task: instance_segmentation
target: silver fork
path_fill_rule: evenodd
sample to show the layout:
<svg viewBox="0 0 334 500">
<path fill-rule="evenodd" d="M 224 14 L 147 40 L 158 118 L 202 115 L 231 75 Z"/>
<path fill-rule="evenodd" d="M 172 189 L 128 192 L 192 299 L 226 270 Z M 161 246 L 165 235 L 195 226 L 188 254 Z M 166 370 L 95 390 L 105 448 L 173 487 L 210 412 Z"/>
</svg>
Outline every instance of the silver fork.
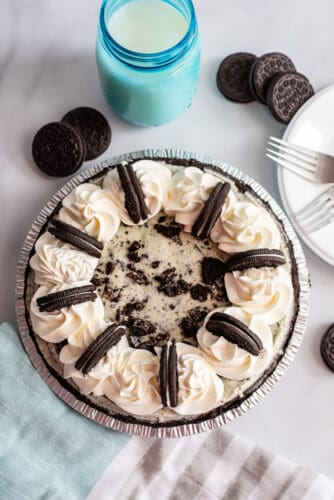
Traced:
<svg viewBox="0 0 334 500">
<path fill-rule="evenodd" d="M 326 154 L 311 150 L 307 148 L 294 145 L 280 139 L 273 137 L 269 137 L 266 156 L 273 160 L 285 168 L 310 181 L 321 183 L 330 183 L 334 182 L 334 157 Z"/>
<path fill-rule="evenodd" d="M 314 199 L 296 214 L 296 218 L 309 235 L 331 223 L 334 222 L 334 184 Z"/>
</svg>

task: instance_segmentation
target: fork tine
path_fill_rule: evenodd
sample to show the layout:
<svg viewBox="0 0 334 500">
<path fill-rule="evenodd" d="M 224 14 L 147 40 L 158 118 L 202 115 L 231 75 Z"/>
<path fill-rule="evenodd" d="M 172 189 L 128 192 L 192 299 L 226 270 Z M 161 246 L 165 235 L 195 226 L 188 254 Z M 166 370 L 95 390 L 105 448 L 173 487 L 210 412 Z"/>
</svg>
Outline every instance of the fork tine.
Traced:
<svg viewBox="0 0 334 500">
<path fill-rule="evenodd" d="M 277 153 L 285 153 L 295 159 L 302 161 L 309 166 L 313 167 L 314 170 L 317 164 L 316 160 L 311 159 L 304 156 L 303 157 L 304 153 L 297 153 L 292 150 L 289 148 L 282 145 L 279 145 L 270 141 L 268 141 L 268 146 L 270 146 L 278 149 Z"/>
<path fill-rule="evenodd" d="M 303 220 L 317 216 L 318 212 L 324 205 L 325 198 L 323 197 L 323 193 L 314 199 L 310 202 L 298 212 L 297 212 L 296 216 L 300 221 Z"/>
<path fill-rule="evenodd" d="M 296 216 L 297 220 L 302 224 L 306 226 L 307 226 L 311 225 L 315 223 L 321 218 L 323 218 L 326 214 L 324 211 L 322 204 L 318 202 L 319 203 L 313 206 L 314 207 L 309 207 L 307 210 L 303 210 L 302 213 Z"/>
<path fill-rule="evenodd" d="M 321 229 L 334 221 L 334 214 L 327 214 L 327 216 L 323 217 L 318 217 L 311 225 L 306 228 L 309 233 L 313 233 Z"/>
<path fill-rule="evenodd" d="M 334 221 L 334 185 L 328 189 L 313 200 L 304 207 L 296 214 L 296 218 L 308 233 L 312 233 L 319 230 Z"/>
<path fill-rule="evenodd" d="M 276 142 L 292 149 L 296 151 L 297 152 L 302 152 L 306 155 L 310 156 L 313 160 L 318 158 L 318 153 L 310 149 L 300 146 L 295 145 L 281 139 L 276 138 L 276 137 L 271 136 L 270 135 L 269 140 Z"/>
<path fill-rule="evenodd" d="M 303 169 L 310 173 L 314 174 L 315 172 L 315 164 L 314 166 L 305 162 L 304 160 L 296 159 L 291 159 L 290 156 L 293 158 L 297 158 L 287 153 L 282 153 L 278 151 L 275 151 L 267 147 L 267 151 L 272 154 L 275 155 L 283 160 L 287 161 L 291 164 L 295 166 Z"/>
<path fill-rule="evenodd" d="M 314 176 L 314 174 L 303 169 L 298 166 L 292 166 L 290 162 L 285 161 L 279 158 L 275 155 L 269 154 L 271 153 L 266 153 L 266 156 L 272 160 L 276 162 L 285 168 L 298 175 L 310 181 L 317 182 Z"/>
</svg>

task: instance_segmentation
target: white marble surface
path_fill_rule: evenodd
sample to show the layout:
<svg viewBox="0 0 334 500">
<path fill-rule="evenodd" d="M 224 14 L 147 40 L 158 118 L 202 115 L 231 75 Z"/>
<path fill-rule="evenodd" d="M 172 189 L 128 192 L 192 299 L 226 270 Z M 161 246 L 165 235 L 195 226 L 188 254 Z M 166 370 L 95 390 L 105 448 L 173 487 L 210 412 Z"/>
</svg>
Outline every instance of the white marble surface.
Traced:
<svg viewBox="0 0 334 500">
<path fill-rule="evenodd" d="M 13 294 L 16 262 L 26 233 L 34 217 L 49 198 L 67 179 L 50 179 L 38 171 L 31 158 L 31 141 L 36 130 L 44 123 L 59 119 L 68 110 L 79 105 L 95 106 L 107 115 L 113 130 L 113 141 L 105 157 L 148 147 L 171 147 L 209 153 L 213 156 L 230 162 L 262 183 L 279 202 L 274 166 L 263 155 L 267 135 L 280 135 L 283 129 L 261 104 L 238 105 L 225 100 L 216 89 L 215 74 L 219 61 L 231 52 L 245 50 L 259 54 L 273 50 L 285 51 L 295 62 L 299 70 L 307 75 L 318 90 L 334 81 L 332 22 L 334 17 L 334 2 L 330 0 L 316 2 L 309 0 L 234 0 L 226 3 L 221 0 L 195 0 L 202 39 L 202 63 L 199 90 L 193 106 L 175 122 L 158 128 L 146 129 L 135 128 L 121 121 L 107 108 L 99 89 L 94 57 L 97 16 L 100 0 L 56 0 L 1 0 L 0 15 L 0 183 L 1 187 L 0 210 L 2 217 L 0 256 L 0 320 L 15 321 Z M 318 343 L 324 330 L 333 320 L 334 270 L 305 249 L 312 277 L 312 308 L 306 336 L 297 358 L 281 382 L 263 403 L 229 426 L 231 430 L 239 432 L 271 450 L 334 477 L 334 434 L 333 427 L 334 405 L 334 375 L 321 362 Z"/>
</svg>

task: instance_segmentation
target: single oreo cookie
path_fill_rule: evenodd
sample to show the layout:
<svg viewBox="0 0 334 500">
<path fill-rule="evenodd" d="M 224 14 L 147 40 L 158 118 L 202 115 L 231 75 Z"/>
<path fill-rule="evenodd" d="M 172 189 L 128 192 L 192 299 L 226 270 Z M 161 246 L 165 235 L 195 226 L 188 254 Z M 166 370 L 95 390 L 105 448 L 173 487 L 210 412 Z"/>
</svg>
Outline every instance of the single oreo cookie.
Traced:
<svg viewBox="0 0 334 500">
<path fill-rule="evenodd" d="M 329 368 L 334 372 L 334 324 L 332 324 L 325 333 L 322 338 L 321 343 L 321 354 L 324 361 Z"/>
<path fill-rule="evenodd" d="M 228 341 L 237 345 L 251 354 L 257 357 L 263 349 L 263 345 L 261 340 L 256 333 L 249 329 L 248 326 L 236 318 L 225 313 L 214 313 L 210 318 L 206 326 L 207 330 L 215 335 L 224 337 Z"/>
<path fill-rule="evenodd" d="M 280 250 L 262 249 L 255 249 L 234 254 L 227 260 L 225 264 L 226 268 L 225 272 L 242 271 L 246 269 L 254 268 L 267 267 L 277 267 L 286 263 L 284 255 Z"/>
<path fill-rule="evenodd" d="M 228 183 L 219 182 L 215 187 L 198 216 L 193 225 L 191 232 L 193 236 L 198 237 L 202 239 L 208 238 L 211 231 L 220 214 L 222 207 L 229 192 L 232 186 Z"/>
<path fill-rule="evenodd" d="M 37 304 L 39 308 L 40 312 L 51 312 L 62 309 L 64 307 L 69 307 L 73 305 L 80 304 L 86 302 L 95 301 L 97 297 L 94 285 L 87 285 L 80 287 L 76 287 L 53 293 L 37 298 Z"/>
<path fill-rule="evenodd" d="M 225 97 L 233 101 L 241 103 L 248 103 L 254 101 L 255 99 L 251 91 L 249 84 L 249 76 L 252 67 L 257 58 L 254 54 L 243 52 L 239 52 L 230 55 L 223 60 L 220 65 L 218 70 L 216 79 L 218 87 Z"/>
<path fill-rule="evenodd" d="M 32 147 L 32 154 L 35 162 L 39 169 L 48 175 L 57 177 L 68 176 L 72 174 L 78 170 L 84 161 L 86 153 L 85 144 L 79 132 L 73 127 L 67 123 L 53 122 L 45 125 L 38 131 L 33 140 Z"/>
<path fill-rule="evenodd" d="M 75 368 L 85 374 L 89 373 L 90 370 L 94 368 L 97 364 L 110 349 L 119 342 L 122 336 L 127 333 L 127 328 L 122 325 L 112 324 L 92 342 L 75 363 Z"/>
<path fill-rule="evenodd" d="M 107 120 L 99 111 L 89 107 L 78 107 L 65 114 L 61 121 L 74 127 L 82 136 L 86 147 L 85 161 L 96 159 L 99 156 L 109 147 L 111 140 L 111 129 Z"/>
<path fill-rule="evenodd" d="M 267 98 L 268 106 L 272 114 L 276 119 L 285 124 L 288 124 L 298 110 L 308 99 L 314 95 L 314 90 L 308 79 L 303 75 L 299 73 L 293 73 L 289 72 L 274 77 L 270 83 L 268 90 Z"/>
<path fill-rule="evenodd" d="M 100 259 L 103 245 L 94 238 L 74 227 L 57 219 L 53 219 L 50 224 L 50 227 L 48 228 L 48 232 L 53 235 L 60 240 L 70 244 L 78 249 L 83 251 L 92 256 Z"/>
<path fill-rule="evenodd" d="M 254 62 L 250 74 L 250 86 L 255 98 L 263 103 L 267 102 L 266 96 L 270 81 L 276 74 L 284 72 L 295 72 L 296 70 L 295 65 L 288 56 L 278 52 L 271 52 L 263 55 Z"/>
<path fill-rule="evenodd" d="M 141 219 L 145 220 L 148 216 L 148 211 L 145 202 L 145 198 L 142 189 L 141 185 L 133 169 L 132 165 L 126 166 L 122 164 L 117 166 L 119 177 L 125 197 L 125 207 L 130 217 L 135 224 L 139 223 Z"/>
</svg>

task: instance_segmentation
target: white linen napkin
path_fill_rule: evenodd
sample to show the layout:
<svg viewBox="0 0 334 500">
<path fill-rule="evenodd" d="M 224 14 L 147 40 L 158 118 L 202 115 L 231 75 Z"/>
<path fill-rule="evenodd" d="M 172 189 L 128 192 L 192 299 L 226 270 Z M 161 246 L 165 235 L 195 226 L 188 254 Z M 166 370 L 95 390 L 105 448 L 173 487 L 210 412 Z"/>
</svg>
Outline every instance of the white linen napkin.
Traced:
<svg viewBox="0 0 334 500">
<path fill-rule="evenodd" d="M 246 499 L 257 500 L 327 500 L 334 499 L 334 481 L 321 474 L 317 474 L 279 455 L 274 455 L 262 449 L 252 442 L 240 436 L 232 434 L 224 429 L 218 429 L 211 432 L 185 438 L 164 440 L 134 437 L 124 447 L 113 460 L 91 492 L 87 500 L 164 500 L 168 499 L 177 500 L 242 500 Z"/>
</svg>

